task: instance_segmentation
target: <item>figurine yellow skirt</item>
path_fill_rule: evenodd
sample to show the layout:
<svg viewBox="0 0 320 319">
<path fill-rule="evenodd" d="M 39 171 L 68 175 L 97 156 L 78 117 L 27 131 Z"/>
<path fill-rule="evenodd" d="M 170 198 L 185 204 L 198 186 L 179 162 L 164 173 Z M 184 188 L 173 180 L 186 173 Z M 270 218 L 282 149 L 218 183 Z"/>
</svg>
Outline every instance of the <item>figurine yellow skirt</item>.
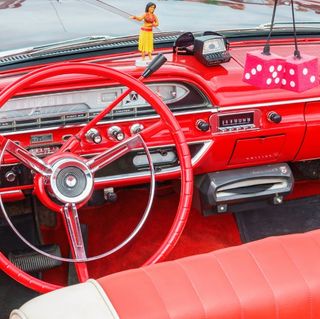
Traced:
<svg viewBox="0 0 320 319">
<path fill-rule="evenodd" d="M 145 31 L 144 28 L 141 28 L 139 36 L 139 43 L 138 47 L 139 51 L 148 53 L 152 53 L 154 48 L 153 47 L 153 32 L 148 30 L 149 31 Z"/>
</svg>

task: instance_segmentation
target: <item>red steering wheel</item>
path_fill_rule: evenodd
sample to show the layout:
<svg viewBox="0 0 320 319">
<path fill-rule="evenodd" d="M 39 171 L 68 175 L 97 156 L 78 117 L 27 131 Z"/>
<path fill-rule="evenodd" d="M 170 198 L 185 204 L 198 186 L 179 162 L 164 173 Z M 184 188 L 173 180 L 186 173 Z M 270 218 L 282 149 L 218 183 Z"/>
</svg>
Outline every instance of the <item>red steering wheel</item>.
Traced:
<svg viewBox="0 0 320 319">
<path fill-rule="evenodd" d="M 88 277 L 86 262 L 92 260 L 86 257 L 78 218 L 77 209 L 87 203 L 95 187 L 94 173 L 98 170 L 129 151 L 139 143 L 145 148 L 150 163 L 151 157 L 145 142 L 154 134 L 165 128 L 170 131 L 176 147 L 181 169 L 181 186 L 180 199 L 176 215 L 172 225 L 165 239 L 157 251 L 146 261 L 143 265 L 153 264 L 163 259 L 170 252 L 177 242 L 184 228 L 191 207 L 193 184 L 193 177 L 190 153 L 183 133 L 177 121 L 169 109 L 157 95 L 139 80 L 129 75 L 116 70 L 99 65 L 84 63 L 63 63 L 42 68 L 27 74 L 5 88 L 0 94 L 0 106 L 4 105 L 15 94 L 33 84 L 45 79 L 56 76 L 70 74 L 78 74 L 93 75 L 114 80 L 129 89 L 109 105 L 96 117 L 64 144 L 58 152 L 43 159 L 37 157 L 5 137 L 1 135 L 1 158 L 5 152 L 9 153 L 34 172 L 34 192 L 42 203 L 53 211 L 60 213 L 63 218 L 73 258 L 61 258 L 65 260 L 74 262 L 80 282 L 86 281 Z M 75 151 L 81 144 L 86 132 L 94 126 L 122 100 L 131 90 L 143 97 L 156 111 L 160 116 L 160 120 L 156 123 L 109 149 L 88 160 L 76 155 Z M 39 292 L 47 292 L 61 287 L 33 277 L 15 266 L 0 252 L 0 268 L 15 280 L 28 287 Z M 1 198 L 1 205 L 4 211 L 3 203 Z M 53 192 L 55 199 L 50 196 Z M 67 185 L 67 188 L 60 185 Z"/>
</svg>

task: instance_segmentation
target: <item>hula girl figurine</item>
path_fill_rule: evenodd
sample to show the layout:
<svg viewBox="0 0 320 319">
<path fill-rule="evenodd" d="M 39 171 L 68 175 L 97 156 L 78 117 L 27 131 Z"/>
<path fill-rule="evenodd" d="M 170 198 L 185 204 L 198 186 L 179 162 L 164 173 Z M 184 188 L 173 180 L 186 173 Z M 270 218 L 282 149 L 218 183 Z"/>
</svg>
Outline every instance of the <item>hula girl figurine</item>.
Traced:
<svg viewBox="0 0 320 319">
<path fill-rule="evenodd" d="M 144 20 L 144 22 L 140 30 L 139 39 L 139 43 L 138 47 L 139 51 L 141 51 L 142 60 L 145 60 L 146 53 L 151 61 L 152 60 L 153 44 L 153 27 L 157 27 L 159 24 L 158 19 L 154 12 L 156 8 L 156 4 L 152 2 L 148 2 L 146 6 L 144 15 L 138 16 L 133 16 L 130 18 L 140 21 Z"/>
</svg>

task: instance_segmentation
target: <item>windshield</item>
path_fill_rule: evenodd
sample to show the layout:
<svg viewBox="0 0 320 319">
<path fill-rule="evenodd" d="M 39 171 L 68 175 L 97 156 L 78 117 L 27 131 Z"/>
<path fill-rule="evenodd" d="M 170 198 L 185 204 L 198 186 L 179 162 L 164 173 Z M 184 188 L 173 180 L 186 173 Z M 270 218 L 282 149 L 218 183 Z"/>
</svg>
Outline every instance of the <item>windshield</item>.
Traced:
<svg viewBox="0 0 320 319">
<path fill-rule="evenodd" d="M 111 0 L 0 0 L 0 19 L 1 23 L 0 44 L 0 51 L 4 51 L 49 44 L 55 42 L 89 36 L 102 35 L 113 38 L 139 34 L 141 22 L 130 18 L 130 16 L 138 16 L 144 13 L 147 0 L 123 0 L 119 1 Z M 159 25 L 153 32 L 184 31 L 214 31 L 244 28 L 256 28 L 260 25 L 270 23 L 274 0 L 234 0 L 182 1 L 164 0 L 162 1 L 154 1 L 156 5 L 155 13 L 159 20 Z M 295 0 L 296 20 L 302 22 L 319 22 L 320 4 L 315 0 Z M 277 22 L 291 22 L 290 0 L 280 1 L 276 17 Z"/>
</svg>

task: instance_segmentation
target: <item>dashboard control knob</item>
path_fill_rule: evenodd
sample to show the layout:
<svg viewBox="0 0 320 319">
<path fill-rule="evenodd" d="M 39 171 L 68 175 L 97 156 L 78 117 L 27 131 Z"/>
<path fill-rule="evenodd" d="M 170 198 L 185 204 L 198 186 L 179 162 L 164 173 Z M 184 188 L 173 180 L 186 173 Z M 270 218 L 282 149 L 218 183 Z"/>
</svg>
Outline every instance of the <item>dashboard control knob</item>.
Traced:
<svg viewBox="0 0 320 319">
<path fill-rule="evenodd" d="M 85 134 L 87 135 L 85 135 L 88 142 L 92 142 L 96 144 L 97 144 L 101 143 L 102 139 L 102 138 L 99 132 L 95 129 L 91 129 Z"/>
<path fill-rule="evenodd" d="M 116 202 L 118 198 L 117 194 L 115 193 L 114 188 L 111 187 L 109 188 L 104 189 L 104 199 L 109 202 Z"/>
<path fill-rule="evenodd" d="M 201 119 L 200 119 L 196 121 L 196 125 L 197 129 L 204 132 L 208 131 L 210 127 L 209 123 Z"/>
<path fill-rule="evenodd" d="M 114 193 L 110 192 L 108 193 L 107 193 L 106 197 L 106 201 L 111 202 L 116 202 L 118 197 L 117 198 L 117 194 L 113 192 Z"/>
<path fill-rule="evenodd" d="M 143 125 L 139 123 L 137 123 L 133 124 L 130 128 L 130 131 L 132 135 L 136 134 L 140 132 L 144 129 L 144 126 Z"/>
<path fill-rule="evenodd" d="M 117 141 L 121 141 L 124 140 L 125 136 L 125 135 L 121 129 L 121 128 L 117 126 L 113 126 L 108 129 L 108 136 L 112 139 Z"/>
<path fill-rule="evenodd" d="M 7 172 L 6 171 L 5 178 L 7 182 L 14 182 L 16 179 L 17 175 L 11 170 Z"/>
<path fill-rule="evenodd" d="M 282 118 L 281 115 L 280 115 L 277 113 L 273 111 L 272 111 L 268 113 L 267 117 L 270 122 L 277 123 L 277 124 L 281 122 Z"/>
</svg>

